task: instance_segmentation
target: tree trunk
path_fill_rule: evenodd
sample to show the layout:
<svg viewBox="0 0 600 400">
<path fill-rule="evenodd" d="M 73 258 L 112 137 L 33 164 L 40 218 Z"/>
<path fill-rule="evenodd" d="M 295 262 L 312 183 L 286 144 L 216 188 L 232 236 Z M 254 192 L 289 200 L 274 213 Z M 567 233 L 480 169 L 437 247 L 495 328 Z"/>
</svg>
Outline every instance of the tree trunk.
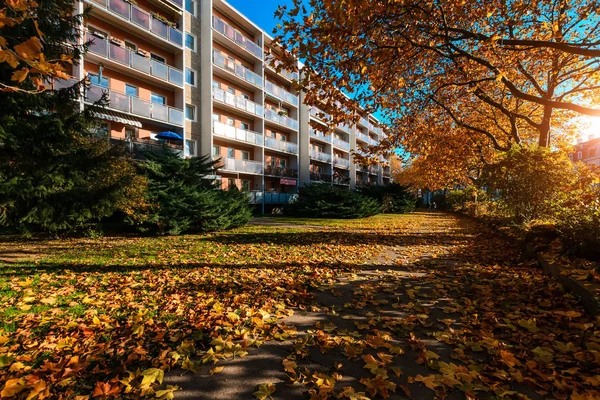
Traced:
<svg viewBox="0 0 600 400">
<path fill-rule="evenodd" d="M 543 119 L 540 125 L 539 130 L 539 147 L 550 147 L 550 136 L 551 120 L 553 108 L 550 106 L 544 106 L 544 112 Z"/>
</svg>

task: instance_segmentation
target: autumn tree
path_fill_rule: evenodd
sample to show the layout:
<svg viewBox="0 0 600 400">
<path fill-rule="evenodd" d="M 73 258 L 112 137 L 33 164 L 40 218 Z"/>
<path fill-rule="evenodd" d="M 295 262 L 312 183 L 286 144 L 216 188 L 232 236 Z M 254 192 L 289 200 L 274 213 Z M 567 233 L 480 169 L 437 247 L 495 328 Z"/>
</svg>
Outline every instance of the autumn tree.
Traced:
<svg viewBox="0 0 600 400">
<path fill-rule="evenodd" d="M 455 2 L 434 0 L 366 1 L 295 0 L 290 8 L 281 7 L 277 14 L 281 21 L 277 39 L 304 62 L 305 73 L 298 86 L 307 91 L 307 102 L 326 99 L 326 111 L 338 122 L 349 118 L 338 104 L 355 111 L 359 103 L 370 112 L 382 111 L 389 126 L 390 138 L 383 144 L 389 147 L 401 146 L 412 155 L 423 158 L 442 159 L 450 169 L 456 160 L 484 161 L 495 151 L 507 151 L 516 144 L 537 142 L 542 147 L 550 146 L 552 138 L 559 134 L 562 121 L 576 115 L 600 116 L 600 108 L 593 105 L 600 97 L 600 17 L 596 1 L 559 0 L 517 1 L 487 0 Z M 442 132 L 445 136 L 442 141 L 453 143 L 452 156 L 444 155 L 444 149 L 435 144 Z M 348 101 L 336 88 L 353 95 Z M 427 165 L 435 168 L 437 159 Z"/>
<path fill-rule="evenodd" d="M 65 82 L 70 76 L 70 66 L 78 60 L 85 47 L 76 45 L 79 39 L 81 15 L 72 15 L 73 1 L 56 0 L 39 2 L 11 0 L 3 2 L 4 7 L 0 11 L 0 146 L 0 226 L 24 232 L 40 230 L 58 232 L 86 228 L 119 210 L 130 214 L 135 212 L 135 205 L 143 203 L 145 180 L 136 174 L 134 166 L 121 149 L 111 146 L 106 136 L 96 136 L 98 123 L 94 115 L 94 106 L 80 111 L 79 94 L 82 83 L 67 83 L 64 89 L 52 91 L 52 80 Z"/>
</svg>

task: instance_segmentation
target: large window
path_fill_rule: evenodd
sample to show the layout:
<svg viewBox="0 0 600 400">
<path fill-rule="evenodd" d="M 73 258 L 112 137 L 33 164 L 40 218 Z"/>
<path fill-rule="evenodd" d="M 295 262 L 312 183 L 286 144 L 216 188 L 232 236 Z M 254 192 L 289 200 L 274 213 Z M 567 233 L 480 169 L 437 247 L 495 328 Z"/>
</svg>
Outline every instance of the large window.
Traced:
<svg viewBox="0 0 600 400">
<path fill-rule="evenodd" d="M 133 85 L 127 84 L 125 86 L 125 93 L 130 96 L 134 96 L 137 97 L 138 95 L 138 87 Z"/>
<path fill-rule="evenodd" d="M 186 140 L 185 143 L 186 147 L 185 148 L 185 152 L 186 156 L 195 156 L 196 154 L 196 141 L 194 140 Z"/>
<path fill-rule="evenodd" d="M 194 16 L 196 16 L 196 9 L 197 5 L 195 0 L 186 0 L 185 3 L 185 8 L 187 12 Z"/>
<path fill-rule="evenodd" d="M 227 157 L 233 159 L 235 159 L 235 149 L 233 148 L 228 148 L 228 153 Z"/>
<path fill-rule="evenodd" d="M 195 87 L 196 85 L 196 71 L 192 70 L 193 69 L 186 68 L 185 73 L 186 83 L 190 85 Z"/>
<path fill-rule="evenodd" d="M 250 159 L 250 155 L 248 151 L 241 151 L 241 156 L 242 160 L 248 160 Z"/>
<path fill-rule="evenodd" d="M 218 145 L 213 145 L 213 156 L 218 157 L 222 156 L 221 155 L 221 147 Z"/>
<path fill-rule="evenodd" d="M 157 104 L 166 105 L 166 99 L 164 96 L 156 94 L 157 93 L 151 93 L 151 101 L 152 103 Z"/>
<path fill-rule="evenodd" d="M 185 43 L 186 47 L 192 50 L 192 51 L 196 51 L 196 36 L 186 32 L 185 35 Z"/>
<path fill-rule="evenodd" d="M 100 86 L 104 88 L 108 88 L 109 84 L 108 83 L 108 79 L 104 77 L 102 77 L 96 74 L 90 74 L 92 73 L 88 74 L 88 77 L 91 83 L 92 84 Z"/>
</svg>

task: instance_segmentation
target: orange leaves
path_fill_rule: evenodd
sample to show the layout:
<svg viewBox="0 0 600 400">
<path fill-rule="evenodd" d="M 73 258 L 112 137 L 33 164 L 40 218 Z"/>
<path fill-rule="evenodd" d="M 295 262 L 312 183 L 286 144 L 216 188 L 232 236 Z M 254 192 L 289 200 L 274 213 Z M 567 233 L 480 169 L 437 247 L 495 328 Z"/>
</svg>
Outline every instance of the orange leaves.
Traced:
<svg viewBox="0 0 600 400">
<path fill-rule="evenodd" d="M 35 37 L 32 37 L 20 44 L 15 46 L 14 50 L 19 58 L 29 61 L 34 61 L 39 59 L 42 53 L 43 46 L 39 38 Z"/>
<path fill-rule="evenodd" d="M 501 359 L 503 363 L 510 367 L 519 366 L 523 365 L 516 359 L 512 353 L 506 350 L 501 350 L 500 353 Z"/>
<path fill-rule="evenodd" d="M 378 395 L 384 398 L 389 398 L 389 392 L 396 392 L 396 384 L 386 379 L 381 376 L 377 376 L 371 379 L 366 378 L 362 378 L 360 381 L 361 384 L 365 385 L 368 393 L 372 396 Z"/>
<path fill-rule="evenodd" d="M 270 398 L 271 393 L 272 395 L 275 391 L 275 387 L 273 384 L 269 383 L 265 383 L 263 384 L 259 384 L 257 389 L 253 394 L 254 397 L 258 400 L 265 400 L 269 398 Z"/>
</svg>

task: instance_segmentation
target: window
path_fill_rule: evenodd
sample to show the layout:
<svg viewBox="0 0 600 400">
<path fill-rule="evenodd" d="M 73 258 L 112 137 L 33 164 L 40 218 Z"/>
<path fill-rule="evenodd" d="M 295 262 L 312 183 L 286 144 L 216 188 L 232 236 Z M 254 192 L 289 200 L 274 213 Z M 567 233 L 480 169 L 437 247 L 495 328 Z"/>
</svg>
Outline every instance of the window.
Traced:
<svg viewBox="0 0 600 400">
<path fill-rule="evenodd" d="M 279 136 L 281 136 L 280 139 L 282 141 L 287 141 L 287 136 L 282 134 Z"/>
<path fill-rule="evenodd" d="M 97 74 L 90 74 L 92 73 L 88 74 L 88 77 L 91 83 L 92 84 L 100 86 L 104 88 L 108 88 L 108 79 L 104 77 L 102 77 Z"/>
<path fill-rule="evenodd" d="M 241 129 L 245 130 L 249 130 L 249 124 L 247 123 L 241 123 Z"/>
<path fill-rule="evenodd" d="M 249 180 L 242 180 L 241 183 L 241 187 L 242 191 L 248 192 L 250 191 L 251 183 Z"/>
<path fill-rule="evenodd" d="M 227 92 L 231 94 L 234 94 L 235 96 L 235 89 L 231 87 L 228 87 Z"/>
<path fill-rule="evenodd" d="M 221 147 L 218 145 L 213 145 L 213 156 L 220 157 L 221 155 Z"/>
<path fill-rule="evenodd" d="M 249 152 L 247 151 L 241 151 L 241 159 L 244 160 L 248 160 L 250 159 Z"/>
<path fill-rule="evenodd" d="M 270 137 L 276 139 L 277 135 L 275 131 L 271 130 L 270 133 Z"/>
<path fill-rule="evenodd" d="M 231 118 L 227 118 L 227 125 L 231 126 L 235 126 L 235 120 Z"/>
<path fill-rule="evenodd" d="M 194 140 L 186 140 L 185 143 L 185 152 L 186 156 L 195 156 L 196 154 L 196 141 Z"/>
<path fill-rule="evenodd" d="M 220 85 L 219 82 L 213 80 L 212 83 L 213 88 L 218 89 L 220 89 Z"/>
<path fill-rule="evenodd" d="M 137 129 L 134 127 L 126 127 L 125 130 L 125 139 L 128 141 L 134 141 L 137 135 Z"/>
<path fill-rule="evenodd" d="M 196 36 L 186 32 L 185 35 L 185 46 L 191 50 L 194 51 L 196 51 Z"/>
<path fill-rule="evenodd" d="M 242 97 L 247 100 L 250 100 L 250 97 L 246 94 L 242 94 Z"/>
<path fill-rule="evenodd" d="M 189 13 L 194 16 L 196 16 L 196 1 L 194 0 L 186 0 L 185 3 L 185 10 Z"/>
<path fill-rule="evenodd" d="M 227 155 L 228 158 L 235 159 L 235 149 L 231 148 L 228 148 Z"/>
<path fill-rule="evenodd" d="M 579 161 L 582 157 L 582 153 L 580 150 L 577 154 L 577 158 Z"/>
<path fill-rule="evenodd" d="M 232 189 L 237 187 L 235 181 L 235 179 L 233 178 L 228 178 L 228 189 Z"/>
<path fill-rule="evenodd" d="M 138 95 L 138 87 L 133 85 L 127 84 L 125 86 L 125 93 L 129 96 L 133 96 L 137 97 Z"/>
<path fill-rule="evenodd" d="M 153 53 L 151 53 L 151 59 L 157 61 L 162 62 L 160 63 L 166 64 L 166 61 L 164 57 L 157 55 Z"/>
<path fill-rule="evenodd" d="M 192 105 L 186 104 L 185 111 L 186 115 L 186 119 L 192 121 L 196 121 L 196 107 Z"/>
<path fill-rule="evenodd" d="M 219 122 L 220 120 L 220 115 L 215 113 L 213 113 L 212 116 L 213 121 Z"/>
<path fill-rule="evenodd" d="M 151 93 L 151 103 L 158 104 L 166 105 L 166 99 L 164 96 L 153 93 Z"/>
<path fill-rule="evenodd" d="M 280 168 L 284 168 L 285 170 L 286 166 L 286 160 L 284 159 L 279 159 L 279 166 Z"/>
<path fill-rule="evenodd" d="M 196 86 L 196 73 L 195 71 L 188 68 L 186 68 L 185 73 L 185 75 L 186 83 L 192 86 Z"/>
<path fill-rule="evenodd" d="M 126 48 L 127 48 L 134 52 L 137 51 L 138 48 L 137 44 L 134 43 L 127 40 L 125 40 L 124 43 Z"/>
<path fill-rule="evenodd" d="M 110 127 L 109 123 L 102 121 L 97 124 L 95 128 L 91 130 L 91 134 L 92 133 L 97 137 L 103 139 L 108 138 L 110 135 Z"/>
</svg>

